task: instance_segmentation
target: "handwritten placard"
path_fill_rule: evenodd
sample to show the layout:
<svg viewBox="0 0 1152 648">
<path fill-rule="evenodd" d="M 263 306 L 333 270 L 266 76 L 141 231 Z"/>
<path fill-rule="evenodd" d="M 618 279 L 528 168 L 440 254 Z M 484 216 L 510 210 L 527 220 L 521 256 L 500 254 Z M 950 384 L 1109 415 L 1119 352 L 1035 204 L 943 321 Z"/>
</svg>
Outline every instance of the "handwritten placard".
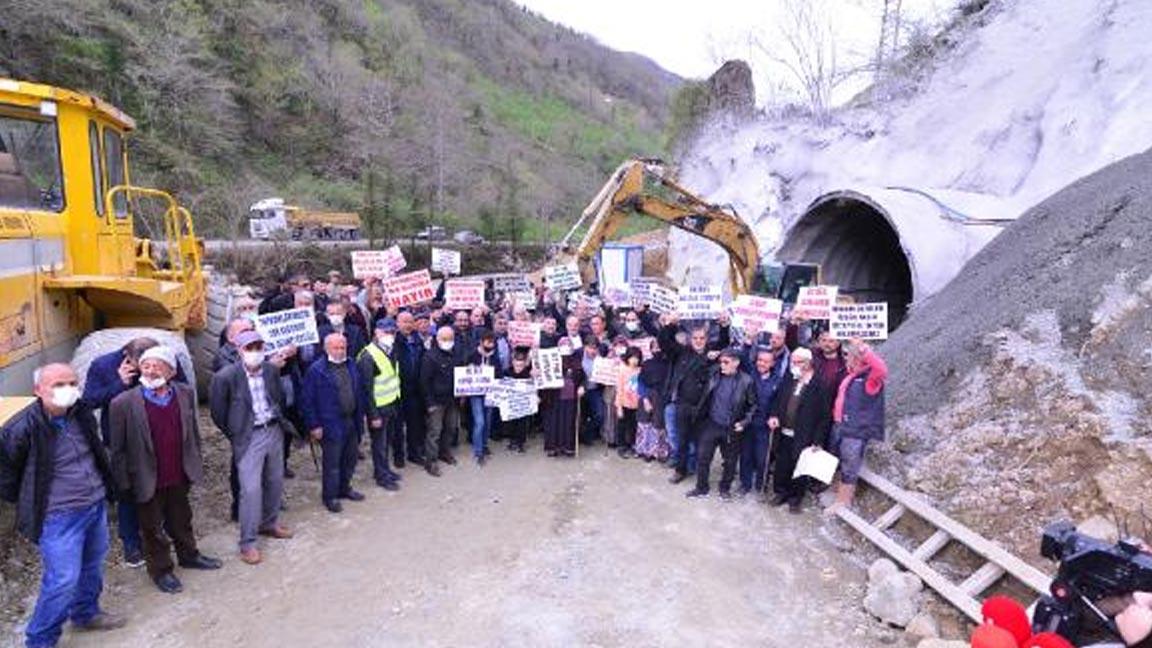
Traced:
<svg viewBox="0 0 1152 648">
<path fill-rule="evenodd" d="M 545 282 L 548 287 L 554 290 L 572 290 L 580 288 L 582 284 L 582 279 L 576 262 L 564 265 L 546 266 L 544 269 Z"/>
<path fill-rule="evenodd" d="M 494 290 L 506 293 L 518 291 L 532 291 L 532 286 L 525 276 L 517 274 L 503 274 L 490 277 L 492 281 Z"/>
<path fill-rule="evenodd" d="M 385 279 L 383 283 L 383 288 L 387 297 L 389 305 L 400 308 L 432 300 L 435 294 L 430 274 L 427 268 L 417 271 Z"/>
<path fill-rule="evenodd" d="M 488 365 L 478 366 L 477 364 L 454 368 L 454 393 L 456 397 L 483 396 L 492 388 L 496 381 L 494 367 Z"/>
<path fill-rule="evenodd" d="M 440 272 L 444 275 L 459 275 L 461 271 L 461 265 L 462 259 L 460 251 L 438 248 L 432 248 L 431 255 L 431 270 Z"/>
<path fill-rule="evenodd" d="M 292 345 L 297 346 L 318 343 L 319 339 L 315 312 L 310 306 L 288 310 L 258 315 L 255 324 L 256 330 L 264 340 L 266 353 Z"/>
<path fill-rule="evenodd" d="M 838 291 L 838 286 L 805 286 L 800 288 L 795 306 L 792 312 L 792 316 L 812 320 L 828 320 L 831 315 L 831 307 L 835 304 Z"/>
<path fill-rule="evenodd" d="M 888 304 L 884 302 L 873 303 L 838 305 L 831 306 L 830 323 L 830 331 L 832 336 L 841 340 L 849 340 L 853 338 L 859 338 L 865 340 L 886 340 L 888 336 Z"/>
<path fill-rule="evenodd" d="M 463 279 L 451 279 L 446 282 L 445 289 L 445 308 L 452 310 L 470 310 L 485 304 L 485 284 L 483 280 Z"/>
<path fill-rule="evenodd" d="M 652 285 L 649 290 L 648 303 L 652 311 L 661 314 L 670 314 L 676 312 L 678 301 L 678 297 L 677 292 L 673 289 L 659 285 Z"/>
<path fill-rule="evenodd" d="M 508 322 L 508 337 L 509 341 L 513 347 L 524 347 L 535 348 L 539 346 L 541 334 L 541 324 L 532 322 L 514 321 Z"/>
<path fill-rule="evenodd" d="M 563 387 L 564 382 L 561 350 L 557 348 L 539 349 L 534 351 L 533 368 L 537 370 L 536 385 L 538 389 L 555 389 Z"/>
<path fill-rule="evenodd" d="M 393 276 L 406 267 L 406 261 L 400 248 L 395 245 L 385 250 L 364 250 L 351 252 L 351 257 L 353 276 L 360 279 L 376 277 L 384 278 Z"/>
<path fill-rule="evenodd" d="M 597 357 L 593 361 L 591 381 L 598 384 L 610 386 L 616 386 L 619 365 L 619 361 L 615 358 Z"/>
<path fill-rule="evenodd" d="M 739 329 L 746 330 L 751 326 L 757 331 L 766 331 L 770 332 L 779 329 L 779 321 L 783 305 L 782 300 L 765 297 L 745 294 L 737 297 L 730 306 L 732 325 Z"/>
<path fill-rule="evenodd" d="M 714 319 L 722 313 L 724 305 L 722 287 L 718 285 L 706 285 L 702 286 L 684 286 L 679 289 L 677 312 L 682 319 L 708 320 Z"/>
</svg>

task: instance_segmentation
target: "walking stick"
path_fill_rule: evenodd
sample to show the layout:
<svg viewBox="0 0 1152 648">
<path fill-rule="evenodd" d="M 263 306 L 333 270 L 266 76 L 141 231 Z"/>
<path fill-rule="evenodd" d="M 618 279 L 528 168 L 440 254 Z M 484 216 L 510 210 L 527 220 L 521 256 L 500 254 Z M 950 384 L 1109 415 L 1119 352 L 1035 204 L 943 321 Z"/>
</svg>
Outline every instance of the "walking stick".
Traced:
<svg viewBox="0 0 1152 648">
<path fill-rule="evenodd" d="M 762 472 L 762 480 L 761 493 L 763 494 L 767 492 L 769 466 L 773 448 L 775 444 L 776 436 L 776 431 L 769 429 L 769 440 L 765 457 L 764 468 Z"/>
<path fill-rule="evenodd" d="M 315 468 L 317 472 L 321 472 L 321 468 L 320 463 L 318 459 L 316 446 L 318 445 L 315 440 L 309 437 L 309 444 L 311 457 Z"/>
<path fill-rule="evenodd" d="M 579 433 L 581 421 L 581 405 L 583 397 L 578 394 L 576 408 L 576 413 L 574 429 L 574 445 L 576 458 L 579 458 L 579 448 L 580 442 L 579 437 Z"/>
</svg>

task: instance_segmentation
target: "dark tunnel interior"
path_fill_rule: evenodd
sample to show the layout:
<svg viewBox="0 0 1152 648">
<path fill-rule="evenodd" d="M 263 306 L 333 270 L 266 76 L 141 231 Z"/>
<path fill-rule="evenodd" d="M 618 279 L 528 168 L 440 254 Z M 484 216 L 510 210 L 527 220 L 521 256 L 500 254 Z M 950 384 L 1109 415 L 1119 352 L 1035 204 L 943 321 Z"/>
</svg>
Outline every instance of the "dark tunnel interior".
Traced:
<svg viewBox="0 0 1152 648">
<path fill-rule="evenodd" d="M 913 288 L 910 262 L 900 243 L 898 234 L 877 207 L 862 198 L 842 196 L 819 202 L 806 213 L 789 232 L 777 256 L 781 261 L 817 264 L 821 266 L 823 284 L 839 286 L 840 294 L 852 297 L 857 302 L 889 302 L 890 328 L 895 328 L 903 319 L 913 298 Z"/>
</svg>

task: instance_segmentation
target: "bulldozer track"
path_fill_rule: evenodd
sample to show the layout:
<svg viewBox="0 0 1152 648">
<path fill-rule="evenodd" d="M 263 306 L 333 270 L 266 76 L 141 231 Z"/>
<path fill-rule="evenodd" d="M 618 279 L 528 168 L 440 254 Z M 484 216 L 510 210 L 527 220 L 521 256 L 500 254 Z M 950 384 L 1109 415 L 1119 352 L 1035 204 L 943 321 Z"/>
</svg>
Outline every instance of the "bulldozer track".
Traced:
<svg viewBox="0 0 1152 648">
<path fill-rule="evenodd" d="M 836 515 L 903 567 L 914 573 L 943 598 L 978 624 L 982 621 L 980 597 L 1004 577 L 1014 578 L 1039 596 L 1048 593 L 1051 580 L 1049 576 L 928 504 L 920 495 L 903 489 L 865 468 L 859 477 L 862 482 L 892 502 L 891 506 L 871 522 L 849 508 L 840 508 Z M 958 584 L 932 566 L 932 561 L 948 544 L 956 542 L 966 547 L 986 562 Z M 935 532 L 911 551 L 899 543 L 888 531 L 905 515 L 914 515 L 933 527 Z"/>
</svg>

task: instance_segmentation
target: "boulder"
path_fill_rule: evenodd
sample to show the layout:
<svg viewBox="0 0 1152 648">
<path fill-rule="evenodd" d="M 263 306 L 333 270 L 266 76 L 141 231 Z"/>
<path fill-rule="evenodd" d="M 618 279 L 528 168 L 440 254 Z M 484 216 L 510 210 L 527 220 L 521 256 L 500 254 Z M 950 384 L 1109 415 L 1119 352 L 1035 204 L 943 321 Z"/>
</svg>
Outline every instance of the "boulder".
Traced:
<svg viewBox="0 0 1152 648">
<path fill-rule="evenodd" d="M 900 627 L 907 627 L 919 612 L 920 602 L 920 593 L 923 587 L 922 581 L 916 575 L 906 572 L 901 572 L 891 560 L 879 559 L 869 567 L 869 582 L 864 602 L 865 610 L 885 623 Z"/>
</svg>

